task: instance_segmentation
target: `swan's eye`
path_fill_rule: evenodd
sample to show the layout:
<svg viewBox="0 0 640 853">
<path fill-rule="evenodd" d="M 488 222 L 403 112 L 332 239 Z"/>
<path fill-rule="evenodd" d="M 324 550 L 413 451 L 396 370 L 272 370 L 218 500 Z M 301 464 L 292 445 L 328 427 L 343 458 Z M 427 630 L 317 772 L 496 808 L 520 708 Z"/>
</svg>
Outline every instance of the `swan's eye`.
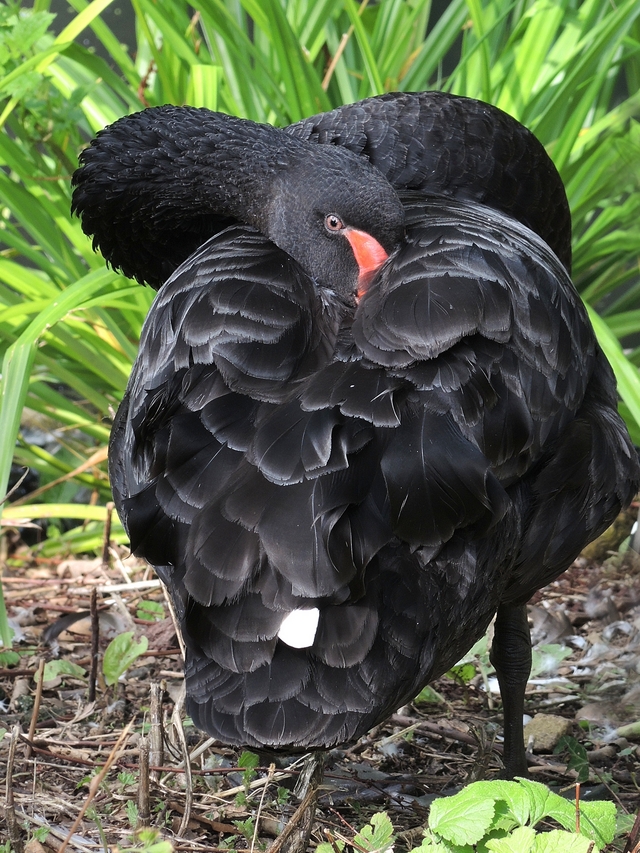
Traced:
<svg viewBox="0 0 640 853">
<path fill-rule="evenodd" d="M 325 226 L 329 231 L 333 232 L 342 231 L 345 227 L 343 221 L 335 214 L 326 214 L 325 221 Z"/>
</svg>

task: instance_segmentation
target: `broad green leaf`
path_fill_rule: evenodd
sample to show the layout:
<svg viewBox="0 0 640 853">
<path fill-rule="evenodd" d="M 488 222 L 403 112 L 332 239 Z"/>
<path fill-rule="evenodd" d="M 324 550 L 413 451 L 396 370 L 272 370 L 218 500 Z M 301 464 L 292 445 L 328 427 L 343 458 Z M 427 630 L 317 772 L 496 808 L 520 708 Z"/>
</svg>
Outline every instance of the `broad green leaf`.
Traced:
<svg viewBox="0 0 640 853">
<path fill-rule="evenodd" d="M 599 853 L 599 848 L 586 838 L 580 835 L 577 835 L 559 830 L 552 830 L 547 833 L 541 833 L 537 835 L 534 846 L 531 849 L 531 853 Z"/>
<path fill-rule="evenodd" d="M 492 822 L 495 812 L 495 804 L 492 800 L 480 795 L 472 785 L 452 797 L 436 800 L 431 807 L 429 815 L 428 824 L 430 829 L 445 839 L 459 845 L 468 844 L 476 844 L 487 832 Z"/>
<path fill-rule="evenodd" d="M 517 783 L 523 792 L 528 796 L 529 804 L 529 816 L 528 821 L 533 827 L 545 817 L 549 815 L 551 810 L 555 809 L 558 814 L 565 813 L 564 808 L 571 809 L 571 804 L 556 794 L 550 791 L 546 786 L 541 783 L 526 779 L 519 779 Z"/>
<path fill-rule="evenodd" d="M 599 847 L 603 847 L 613 842 L 616 832 L 616 824 L 617 810 L 615 804 L 609 801 L 580 801 L 580 808 L 581 815 L 580 830 L 581 834 L 595 841 Z"/>
<path fill-rule="evenodd" d="M 487 840 L 485 845 L 487 849 L 496 853 L 530 853 L 535 846 L 536 832 L 532 827 L 526 826 L 521 826 L 517 828 L 505 838 Z"/>
<path fill-rule="evenodd" d="M 616 809 L 613 802 L 580 802 L 580 834 L 585 837 L 594 841 L 600 846 L 605 846 L 613 840 L 616 824 Z M 575 802 L 553 795 L 554 799 L 550 804 L 547 814 L 569 831 L 575 831 L 577 823 Z"/>
<path fill-rule="evenodd" d="M 116 683 L 126 671 L 148 648 L 148 639 L 143 635 L 138 642 L 135 641 L 133 632 L 126 632 L 114 638 L 108 645 L 103 658 L 103 670 L 106 684 L 111 686 Z"/>
<path fill-rule="evenodd" d="M 518 781 L 496 780 L 482 781 L 474 783 L 468 787 L 473 788 L 476 796 L 497 802 L 503 802 L 507 809 L 507 814 L 502 816 L 502 824 L 506 829 L 510 817 L 513 821 L 512 825 L 518 825 L 523 826 L 531 822 L 532 806 L 532 799 L 530 793 L 524 789 Z"/>
<path fill-rule="evenodd" d="M 75 678 L 82 679 L 86 678 L 86 670 L 80 666 L 66 659 L 52 660 L 45 663 L 43 674 L 43 682 L 51 681 L 59 677 L 67 675 Z"/>
</svg>

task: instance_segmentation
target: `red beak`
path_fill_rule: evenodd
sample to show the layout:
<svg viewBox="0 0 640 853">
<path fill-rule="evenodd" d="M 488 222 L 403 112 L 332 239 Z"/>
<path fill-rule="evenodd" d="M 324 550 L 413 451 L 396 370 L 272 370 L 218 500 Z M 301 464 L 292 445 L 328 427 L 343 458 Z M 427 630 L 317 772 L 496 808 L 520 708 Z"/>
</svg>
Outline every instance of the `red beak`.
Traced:
<svg viewBox="0 0 640 853">
<path fill-rule="evenodd" d="M 360 270 L 356 297 L 358 301 L 365 294 L 372 276 L 382 265 L 388 257 L 387 253 L 377 240 L 367 233 L 353 228 L 346 228 L 345 235 L 349 241 Z"/>
</svg>

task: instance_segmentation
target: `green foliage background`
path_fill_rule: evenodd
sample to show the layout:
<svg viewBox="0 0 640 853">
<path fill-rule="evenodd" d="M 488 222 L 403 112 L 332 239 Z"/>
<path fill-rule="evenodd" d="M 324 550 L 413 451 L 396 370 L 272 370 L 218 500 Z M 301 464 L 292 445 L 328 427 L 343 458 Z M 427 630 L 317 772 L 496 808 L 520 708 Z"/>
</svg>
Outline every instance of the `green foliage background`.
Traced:
<svg viewBox="0 0 640 853">
<path fill-rule="evenodd" d="M 123 392 L 152 293 L 107 269 L 69 212 L 70 182 L 80 148 L 103 126 L 146 105 L 191 103 L 279 125 L 384 91 L 438 88 L 496 103 L 531 128 L 546 146 L 565 180 L 574 218 L 574 269 L 576 285 L 589 305 L 597 332 L 618 376 L 623 411 L 636 442 L 640 444 L 640 281 L 638 258 L 640 243 L 640 3 L 628 0 L 452 0 L 438 17 L 427 0 L 162 0 L 131 0 L 136 21 L 130 44 L 122 45 L 102 17 L 112 0 L 69 0 L 77 14 L 61 32 L 50 11 L 50 0 L 35 0 L 33 7 L 9 1 L 0 7 L 0 346 L 3 355 L 0 420 L 0 495 L 4 495 L 12 458 L 39 469 L 43 483 L 57 483 L 27 511 L 32 517 L 82 517 L 88 524 L 43 544 L 44 553 L 95 548 L 104 508 L 67 504 L 81 486 L 102 505 L 109 495 L 105 463 L 110 417 Z M 55 455 L 20 438 L 21 420 L 54 434 L 61 447 Z M 82 45 L 88 27 L 102 47 L 98 53 Z M 26 509 L 9 505 L 4 512 L 9 521 L 28 514 Z M 113 537 L 125 541 L 124 530 L 115 523 Z"/>
</svg>

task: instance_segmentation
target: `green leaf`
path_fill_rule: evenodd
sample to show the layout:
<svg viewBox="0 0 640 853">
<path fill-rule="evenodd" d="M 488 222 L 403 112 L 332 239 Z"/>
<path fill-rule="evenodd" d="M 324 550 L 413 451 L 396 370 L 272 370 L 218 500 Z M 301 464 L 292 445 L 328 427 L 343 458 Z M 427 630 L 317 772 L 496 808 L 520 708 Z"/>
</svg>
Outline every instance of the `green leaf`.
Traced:
<svg viewBox="0 0 640 853">
<path fill-rule="evenodd" d="M 12 650 L 7 650 L 3 651 L 0 651 L 0 667 L 6 668 L 10 668 L 14 667 L 18 665 L 20 661 L 20 655 Z"/>
<path fill-rule="evenodd" d="M 244 750 L 238 758 L 238 766 L 247 770 L 255 770 L 259 765 L 260 760 L 258 755 L 248 750 Z"/>
<path fill-rule="evenodd" d="M 376 853 L 380 851 L 383 853 L 391 848 L 394 838 L 394 832 L 392 823 L 387 814 L 382 811 L 373 815 L 368 826 L 364 826 L 354 837 L 354 843 L 358 850 L 366 851 L 366 853 Z"/>
<path fill-rule="evenodd" d="M 50 504 L 28 504 L 4 509 L 3 517 L 14 522 L 47 518 L 65 518 L 81 520 L 95 520 L 105 523 L 107 515 L 107 509 L 103 506 L 75 504 Z"/>
<path fill-rule="evenodd" d="M 18 16 L 12 17 L 13 25 L 10 31 L 10 35 L 5 37 L 5 43 L 11 46 L 17 53 L 26 54 L 46 32 L 56 15 L 43 11 L 34 11 L 22 7 Z"/>
<path fill-rule="evenodd" d="M 431 807 L 428 822 L 429 828 L 446 840 L 458 845 L 475 844 L 487 833 L 492 823 L 495 812 L 495 805 L 493 801 L 479 794 L 477 789 L 472 785 L 452 797 L 436 800 Z"/>
<path fill-rule="evenodd" d="M 571 809 L 571 804 L 558 795 L 550 791 L 546 786 L 541 783 L 526 779 L 519 779 L 516 784 L 520 787 L 521 791 L 526 794 L 528 799 L 529 815 L 528 822 L 534 826 L 542 819 L 550 814 L 553 809 L 557 810 L 557 813 L 561 813 L 564 809 Z"/>
<path fill-rule="evenodd" d="M 590 771 L 589 759 L 585 748 L 574 737 L 568 736 L 562 736 L 553 751 L 557 755 L 568 755 L 567 770 L 576 770 L 578 775 L 577 782 L 584 782 L 589 779 Z"/>
<path fill-rule="evenodd" d="M 580 801 L 581 820 L 580 825 L 580 833 L 590 839 L 594 840 L 598 846 L 603 847 L 613 842 L 616 832 L 617 809 L 614 803 L 607 801 Z"/>
<path fill-rule="evenodd" d="M 148 640 L 144 636 L 136 643 L 133 632 L 126 632 L 114 638 L 109 644 L 104 654 L 103 667 L 105 682 L 109 685 L 114 685 L 124 673 L 148 647 Z"/>
<path fill-rule="evenodd" d="M 138 805 L 132 800 L 127 800 L 125 808 L 126 807 L 127 819 L 131 827 L 135 828 L 138 822 L 139 814 Z"/>
<path fill-rule="evenodd" d="M 534 847 L 536 836 L 536 832 L 532 827 L 526 826 L 520 826 L 507 836 L 499 839 L 490 839 L 486 841 L 485 845 L 487 849 L 496 853 L 530 853 Z"/>
<path fill-rule="evenodd" d="M 473 663 L 465 663 L 456 665 L 447 673 L 450 677 L 464 684 L 468 684 L 476 675 L 476 669 Z"/>
<path fill-rule="evenodd" d="M 547 833 L 541 833 L 537 835 L 534 846 L 531 849 L 531 853 L 599 853 L 599 848 L 595 846 L 590 846 L 592 842 L 580 835 L 577 835 L 559 830 L 553 830 Z"/>
<path fill-rule="evenodd" d="M 0 385 L 0 436 L 4 437 L 0 445 L 0 495 L 5 495 L 13 453 L 13 449 L 27 392 L 32 367 L 36 353 L 35 349 L 38 339 L 54 324 L 58 322 L 90 295 L 94 294 L 112 281 L 112 274 L 105 269 L 90 273 L 50 302 L 50 306 L 33 320 L 15 343 L 7 349 L 5 354 Z"/>
<path fill-rule="evenodd" d="M 35 71 L 30 71 L 17 78 L 4 83 L 1 90 L 18 99 L 25 97 L 35 92 L 37 88 L 40 84 L 42 79 L 40 74 Z"/>
<path fill-rule="evenodd" d="M 114 1 L 112 0 L 93 0 L 62 30 L 56 40 L 63 43 L 73 41 L 98 16 Z"/>
<path fill-rule="evenodd" d="M 600 801 L 598 802 L 580 802 L 580 834 L 594 841 L 600 846 L 604 847 L 614 839 L 616 820 L 616 809 L 614 804 L 610 802 Z M 554 798 L 551 803 L 547 815 L 555 820 L 567 830 L 572 831 L 576 829 L 576 812 L 575 803 L 553 794 Z"/>
<path fill-rule="evenodd" d="M 65 675 L 71 676 L 75 678 L 82 679 L 86 678 L 86 670 L 78 665 L 63 659 L 61 660 L 54 660 L 46 662 L 43 671 L 43 681 L 48 682 Z M 35 679 L 37 682 L 37 673 Z"/>
<path fill-rule="evenodd" d="M 496 806 L 495 818 L 492 825 L 496 825 L 498 820 L 502 828 L 509 829 L 516 825 L 524 825 L 529 822 L 531 811 L 531 800 L 529 795 L 517 781 L 493 780 L 489 781 L 479 781 L 467 787 L 473 790 L 474 796 L 494 802 Z"/>
</svg>

